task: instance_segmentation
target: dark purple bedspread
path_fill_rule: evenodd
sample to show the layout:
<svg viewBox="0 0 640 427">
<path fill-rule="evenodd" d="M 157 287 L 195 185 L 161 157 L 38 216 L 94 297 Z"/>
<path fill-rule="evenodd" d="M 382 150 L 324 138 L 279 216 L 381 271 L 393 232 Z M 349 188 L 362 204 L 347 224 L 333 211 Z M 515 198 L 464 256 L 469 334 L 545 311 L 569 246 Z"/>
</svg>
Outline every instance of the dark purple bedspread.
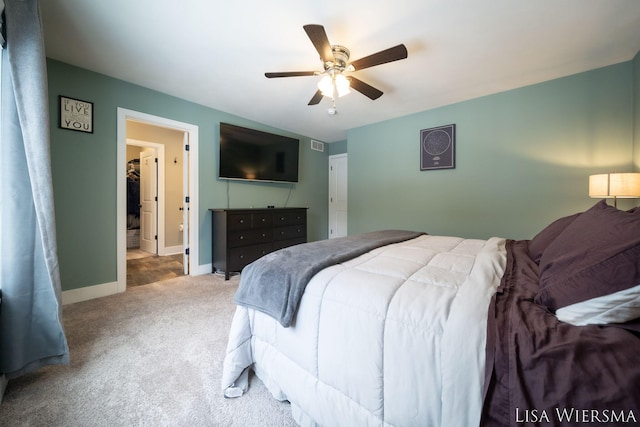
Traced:
<svg viewBox="0 0 640 427">
<path fill-rule="evenodd" d="M 618 325 L 596 326 L 575 326 L 561 322 L 544 307 L 533 302 L 538 286 L 538 266 L 528 255 L 528 241 L 507 241 L 507 269 L 489 308 L 487 339 L 487 362 L 484 403 L 481 426 L 515 426 L 532 425 L 549 426 L 610 425 L 640 425 L 640 322 L 636 321 Z"/>
</svg>

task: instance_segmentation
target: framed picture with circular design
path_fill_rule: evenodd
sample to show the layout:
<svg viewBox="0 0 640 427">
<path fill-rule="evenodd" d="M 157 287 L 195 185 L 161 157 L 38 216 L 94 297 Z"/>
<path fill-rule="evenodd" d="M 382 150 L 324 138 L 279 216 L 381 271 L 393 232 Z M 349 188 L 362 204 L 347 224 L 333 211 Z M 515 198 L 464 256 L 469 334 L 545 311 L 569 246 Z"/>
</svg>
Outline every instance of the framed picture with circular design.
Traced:
<svg viewBox="0 0 640 427">
<path fill-rule="evenodd" d="M 420 170 L 450 169 L 455 168 L 455 124 L 448 125 L 420 130 Z"/>
</svg>

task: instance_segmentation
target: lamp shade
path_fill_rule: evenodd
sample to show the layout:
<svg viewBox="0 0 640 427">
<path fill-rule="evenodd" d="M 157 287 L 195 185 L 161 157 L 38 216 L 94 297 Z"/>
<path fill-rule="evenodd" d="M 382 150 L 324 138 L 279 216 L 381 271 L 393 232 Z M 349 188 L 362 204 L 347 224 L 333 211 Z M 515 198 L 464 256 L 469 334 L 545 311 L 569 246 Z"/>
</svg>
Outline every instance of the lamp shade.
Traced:
<svg viewBox="0 0 640 427">
<path fill-rule="evenodd" d="M 640 173 L 613 173 L 609 174 L 598 174 L 589 176 L 589 196 L 593 198 L 606 198 L 610 197 L 619 198 L 640 198 Z"/>
<path fill-rule="evenodd" d="M 609 174 L 599 174 L 595 175 L 590 175 L 589 180 L 589 197 L 596 198 L 605 198 L 609 197 Z"/>
<path fill-rule="evenodd" d="M 610 195 L 619 198 L 640 198 L 640 173 L 614 173 L 609 175 L 609 179 Z"/>
</svg>

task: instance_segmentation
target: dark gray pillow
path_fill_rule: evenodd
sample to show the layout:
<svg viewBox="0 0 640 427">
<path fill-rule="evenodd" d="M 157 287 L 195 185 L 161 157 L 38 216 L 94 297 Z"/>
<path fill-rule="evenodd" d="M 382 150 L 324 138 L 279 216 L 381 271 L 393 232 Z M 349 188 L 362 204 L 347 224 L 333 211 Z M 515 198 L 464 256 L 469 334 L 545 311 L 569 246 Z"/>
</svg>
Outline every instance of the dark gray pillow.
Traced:
<svg viewBox="0 0 640 427">
<path fill-rule="evenodd" d="M 540 259 L 540 288 L 534 302 L 544 305 L 554 313 L 557 308 L 620 291 L 640 284 L 640 209 L 633 212 L 626 212 L 607 205 L 604 199 L 576 218 L 553 240 L 543 252 Z"/>
<path fill-rule="evenodd" d="M 560 233 L 566 229 L 581 213 L 577 213 L 556 220 L 550 224 L 537 234 L 529 243 L 528 249 L 530 257 L 537 263 L 539 263 L 543 252 L 557 237 Z"/>
</svg>

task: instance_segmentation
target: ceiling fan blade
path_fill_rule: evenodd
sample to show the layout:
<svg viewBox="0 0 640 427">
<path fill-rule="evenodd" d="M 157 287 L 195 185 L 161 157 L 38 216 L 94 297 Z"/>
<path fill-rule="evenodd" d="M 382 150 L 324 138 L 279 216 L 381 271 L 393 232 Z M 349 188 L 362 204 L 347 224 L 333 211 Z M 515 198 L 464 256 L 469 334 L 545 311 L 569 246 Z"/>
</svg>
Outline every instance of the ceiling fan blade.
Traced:
<svg viewBox="0 0 640 427">
<path fill-rule="evenodd" d="M 323 96 L 321 91 L 319 90 L 318 90 L 311 99 L 308 104 L 309 105 L 316 105 L 322 100 Z"/>
<path fill-rule="evenodd" d="M 315 71 L 295 71 L 291 72 L 269 72 L 265 73 L 265 77 L 270 78 L 288 77 L 305 76 L 311 76 L 315 75 Z"/>
<path fill-rule="evenodd" d="M 330 62 L 334 62 L 334 56 L 327 36 L 323 25 L 309 24 L 303 26 L 304 29 L 314 46 L 318 52 L 323 63 Z"/>
<path fill-rule="evenodd" d="M 355 90 L 363 94 L 373 100 L 375 100 L 382 96 L 383 92 L 360 80 L 352 76 L 346 77 L 350 82 L 350 87 Z"/>
<path fill-rule="evenodd" d="M 373 54 L 350 63 L 356 70 L 359 70 L 378 65 L 403 59 L 407 58 L 408 54 L 406 47 L 402 44 L 401 44 Z"/>
</svg>

